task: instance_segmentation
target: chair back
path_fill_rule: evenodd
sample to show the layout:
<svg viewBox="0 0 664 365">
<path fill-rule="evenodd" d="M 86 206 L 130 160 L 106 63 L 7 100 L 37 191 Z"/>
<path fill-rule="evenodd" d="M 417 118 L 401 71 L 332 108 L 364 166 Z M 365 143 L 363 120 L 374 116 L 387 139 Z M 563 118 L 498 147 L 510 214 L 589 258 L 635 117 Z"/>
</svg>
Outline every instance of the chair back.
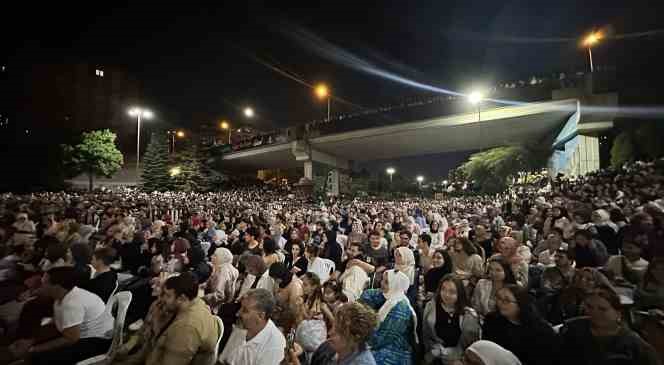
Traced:
<svg viewBox="0 0 664 365">
<path fill-rule="evenodd" d="M 111 302 L 112 299 L 118 290 L 119 286 L 119 282 L 116 280 L 115 284 L 115 288 L 114 289 L 110 295 L 107 304 Z M 131 301 L 131 298 L 130 299 Z"/>
<path fill-rule="evenodd" d="M 96 269 L 90 264 L 88 264 L 88 266 L 90 270 L 90 279 L 93 279 L 96 272 Z"/>
<path fill-rule="evenodd" d="M 108 355 L 110 359 L 117 349 L 121 347 L 123 339 L 123 334 L 125 321 L 128 309 L 132 299 L 132 293 L 128 291 L 122 291 L 110 297 L 106 309 L 111 312 L 117 304 L 117 312 L 114 320 L 113 331 L 113 337 L 111 347 L 109 348 Z"/>
<path fill-rule="evenodd" d="M 219 354 L 219 347 L 224 334 L 224 324 L 221 318 L 217 316 L 215 316 L 216 321 L 217 320 L 219 327 L 219 334 L 218 339 L 215 346 L 214 352 L 213 361 L 210 365 L 214 365 L 218 360 Z"/>
</svg>

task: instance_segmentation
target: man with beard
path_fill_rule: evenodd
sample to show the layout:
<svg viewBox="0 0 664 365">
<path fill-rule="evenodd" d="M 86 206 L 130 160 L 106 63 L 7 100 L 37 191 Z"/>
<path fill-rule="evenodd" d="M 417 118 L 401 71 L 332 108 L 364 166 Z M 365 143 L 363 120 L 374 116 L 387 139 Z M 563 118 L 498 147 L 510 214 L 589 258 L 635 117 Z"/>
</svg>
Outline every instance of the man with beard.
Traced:
<svg viewBox="0 0 664 365">
<path fill-rule="evenodd" d="M 209 307 L 198 296 L 198 284 L 194 276 L 187 272 L 178 276 L 169 278 L 164 285 L 163 301 L 166 310 L 176 312 L 175 316 L 157 336 L 154 348 L 140 356 L 129 358 L 127 362 L 131 364 L 162 365 L 207 364 L 212 362 L 215 351 L 215 347 L 221 330 L 217 321 L 211 313 Z"/>
</svg>

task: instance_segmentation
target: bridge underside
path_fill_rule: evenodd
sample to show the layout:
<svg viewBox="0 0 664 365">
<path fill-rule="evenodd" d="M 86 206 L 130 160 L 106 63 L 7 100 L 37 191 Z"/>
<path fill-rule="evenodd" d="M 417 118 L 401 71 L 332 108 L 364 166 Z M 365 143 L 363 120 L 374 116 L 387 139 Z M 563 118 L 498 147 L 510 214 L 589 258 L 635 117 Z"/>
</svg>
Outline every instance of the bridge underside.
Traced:
<svg viewBox="0 0 664 365">
<path fill-rule="evenodd" d="M 421 121 L 367 129 L 312 138 L 308 142 L 311 149 L 325 153 L 347 161 L 366 161 L 459 151 L 474 150 L 518 143 L 537 141 L 548 135 L 559 132 L 571 115 L 577 111 L 577 100 L 564 100 L 507 107 L 463 114 Z M 292 168 L 302 166 L 302 162 L 295 159 L 292 152 L 294 142 L 255 148 L 228 154 L 223 157 L 225 165 L 232 169 L 251 171 L 257 169 Z"/>
</svg>

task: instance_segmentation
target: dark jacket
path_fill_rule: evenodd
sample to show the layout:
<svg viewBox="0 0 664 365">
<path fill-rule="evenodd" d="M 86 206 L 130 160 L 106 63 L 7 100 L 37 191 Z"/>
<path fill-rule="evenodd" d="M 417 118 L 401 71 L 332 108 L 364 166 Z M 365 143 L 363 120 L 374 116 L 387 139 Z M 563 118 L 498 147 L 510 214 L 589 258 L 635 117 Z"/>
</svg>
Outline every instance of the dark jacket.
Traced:
<svg viewBox="0 0 664 365">
<path fill-rule="evenodd" d="M 110 271 L 98 274 L 96 274 L 93 278 L 82 285 L 81 288 L 89 291 L 97 295 L 106 303 L 115 289 L 117 284 L 117 273 L 111 269 Z"/>
<path fill-rule="evenodd" d="M 559 342 L 553 329 L 544 322 L 536 324 L 530 326 L 518 325 L 511 322 L 497 312 L 492 312 L 486 316 L 483 328 L 483 339 L 492 341 L 510 351 L 521 360 L 523 365 L 540 365 L 557 364 L 558 346 Z"/>
<path fill-rule="evenodd" d="M 572 365 L 616 365 L 620 364 L 641 365 L 655 365 L 659 364 L 655 350 L 634 332 L 627 328 L 623 327 L 616 336 L 607 339 L 601 347 L 605 350 L 600 351 L 600 347 L 591 332 L 589 318 L 579 318 L 568 321 L 560 331 L 561 345 L 561 364 Z"/>
</svg>

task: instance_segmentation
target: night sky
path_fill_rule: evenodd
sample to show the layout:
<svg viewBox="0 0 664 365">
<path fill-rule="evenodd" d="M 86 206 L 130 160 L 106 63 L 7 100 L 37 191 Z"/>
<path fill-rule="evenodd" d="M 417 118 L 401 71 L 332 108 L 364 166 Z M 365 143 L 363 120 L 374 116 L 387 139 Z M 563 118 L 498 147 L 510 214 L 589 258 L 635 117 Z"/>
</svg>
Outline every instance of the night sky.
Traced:
<svg viewBox="0 0 664 365">
<path fill-rule="evenodd" d="M 268 64 L 308 83 L 323 81 L 330 85 L 334 95 L 348 102 L 333 102 L 332 113 L 387 104 L 409 97 L 430 93 L 349 68 L 296 41 L 294 34 L 300 32 L 322 38 L 361 59 L 407 78 L 464 92 L 475 85 L 490 85 L 498 80 L 525 79 L 532 75 L 547 75 L 557 71 L 584 70 L 587 66 L 586 54 L 578 45 L 578 37 L 595 28 L 608 29 L 613 35 L 664 29 L 664 20 L 658 19 L 654 1 L 525 0 L 517 1 L 356 1 L 308 2 L 308 6 L 286 6 L 284 2 L 236 1 L 197 7 L 188 2 L 143 4 L 135 1 L 131 6 L 107 5 L 42 5 L 20 9 L 3 9 L 2 24 L 3 55 L 9 62 L 34 63 L 71 59 L 125 67 L 141 81 L 146 101 L 162 120 L 185 128 L 227 117 L 234 123 L 242 120 L 240 110 L 245 105 L 253 105 L 259 117 L 253 123 L 262 128 L 291 125 L 323 117 L 326 106 L 314 98 L 309 88 L 270 69 Z M 595 64 L 608 64 L 660 73 L 664 35 L 606 41 L 594 50 Z"/>
</svg>

